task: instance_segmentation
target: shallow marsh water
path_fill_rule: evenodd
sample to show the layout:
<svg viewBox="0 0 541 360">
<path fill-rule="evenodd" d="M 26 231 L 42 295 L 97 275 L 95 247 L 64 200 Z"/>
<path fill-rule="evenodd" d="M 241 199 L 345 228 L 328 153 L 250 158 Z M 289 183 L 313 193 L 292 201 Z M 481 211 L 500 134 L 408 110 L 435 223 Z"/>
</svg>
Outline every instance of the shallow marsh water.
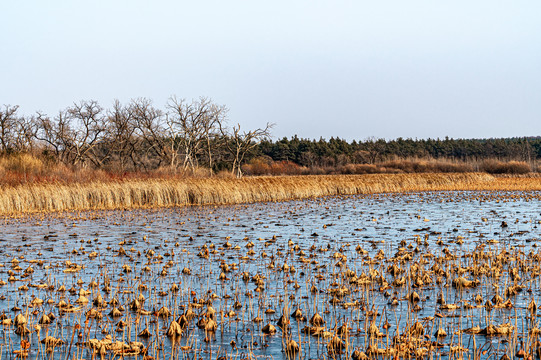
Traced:
<svg viewBox="0 0 541 360">
<path fill-rule="evenodd" d="M 0 281 L 0 311 L 10 320 L 20 313 L 27 317 L 29 334 L 18 336 L 15 325 L 0 326 L 2 358 L 16 358 L 23 338 L 29 340 L 28 358 L 114 358 L 114 348 L 102 353 L 89 345 L 89 340 L 110 337 L 112 342 L 141 342 L 145 350 L 135 357 L 174 358 L 294 358 L 348 357 L 355 349 L 366 352 L 370 343 L 381 349 L 390 347 L 396 335 L 410 334 L 413 323 L 423 324 L 424 340 L 408 339 L 423 347 L 433 343 L 425 357 L 473 357 L 474 347 L 483 349 L 480 358 L 500 357 L 506 352 L 513 358 L 521 340 L 534 344 L 530 330 L 537 327 L 537 319 L 527 308 L 533 298 L 539 303 L 539 246 L 541 211 L 537 193 L 442 192 L 432 193 L 355 196 L 248 205 L 40 215 L 17 219 L 3 219 L 0 236 Z M 508 336 L 469 335 L 458 330 L 508 323 L 515 328 Z M 165 336 L 171 322 L 191 308 L 196 316 L 176 339 Z M 303 331 L 316 311 L 325 321 L 321 336 L 311 336 Z M 474 267 L 482 262 L 501 269 L 499 276 L 476 273 Z M 497 294 L 513 305 L 489 310 L 485 304 Z M 478 286 L 461 289 L 452 286 L 452 281 L 460 276 L 472 281 L 479 280 Z M 329 352 L 328 343 L 337 333 L 347 348 Z M 198 328 L 197 322 L 214 318 L 218 327 L 213 332 Z M 300 344 L 300 352 L 288 355 L 284 350 L 291 339 Z M 51 324 L 41 324 L 39 334 L 35 329 L 43 314 L 56 315 Z M 37 343 L 48 335 L 64 341 L 55 345 Z M 130 304 L 141 295 L 145 298 L 139 311 L 130 309 Z M 272 335 L 261 332 L 264 325 L 273 324 L 278 331 Z M 438 301 L 442 295 L 447 304 L 458 305 L 455 310 L 444 309 Z M 77 304 L 82 289 L 87 291 L 88 304 Z M 381 332 L 380 337 L 367 334 L 371 323 Z M 440 327 L 446 331 L 446 338 L 435 339 L 434 334 Z M 94 307 L 102 320 L 85 318 Z M 60 300 L 73 305 L 68 312 L 57 306 Z M 157 316 L 162 306 L 170 310 L 171 316 Z M 289 324 L 280 328 L 277 323 L 283 313 Z M 517 293 L 504 296 L 507 288 L 517 285 Z M 99 293 L 106 303 L 96 306 L 93 301 Z M 306 320 L 290 317 L 299 308 Z M 441 264 L 443 275 L 432 269 L 435 263 Z M 392 275 L 390 266 L 397 265 L 402 271 Z M 419 301 L 408 300 L 413 291 L 419 295 Z M 472 254 L 481 252 L 489 255 L 479 260 Z M 120 309 L 120 316 L 109 315 L 113 308 Z M 151 337 L 137 336 L 147 328 Z M 492 264 L 492 259 L 505 259 L 503 264 Z M 419 277 L 425 280 L 421 286 L 413 282 Z M 392 283 L 403 276 L 405 284 Z M 217 312 L 209 316 L 208 305 Z M 347 333 L 337 330 L 347 324 Z M 481 294 L 483 302 L 474 301 Z"/>
</svg>

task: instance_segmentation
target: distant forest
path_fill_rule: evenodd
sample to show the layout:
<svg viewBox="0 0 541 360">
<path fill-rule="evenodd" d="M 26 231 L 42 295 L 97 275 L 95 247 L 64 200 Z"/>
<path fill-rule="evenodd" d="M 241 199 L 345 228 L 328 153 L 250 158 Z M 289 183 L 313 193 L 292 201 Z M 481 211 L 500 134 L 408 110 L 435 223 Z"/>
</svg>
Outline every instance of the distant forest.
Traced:
<svg viewBox="0 0 541 360">
<path fill-rule="evenodd" d="M 337 138 L 314 140 L 302 139 L 295 136 L 290 139 L 284 138 L 277 141 L 262 141 L 257 148 L 257 152 L 253 156 L 267 156 L 274 161 L 290 161 L 303 166 L 341 166 L 349 163 L 360 164 L 371 164 L 388 160 L 412 158 L 450 159 L 467 162 L 494 159 L 505 161 L 520 161 L 529 162 L 541 158 L 541 137 L 482 139 L 407 139 L 399 138 L 395 140 L 373 139 L 350 142 Z"/>
<path fill-rule="evenodd" d="M 361 141 L 348 141 L 336 138 L 313 140 L 294 137 L 276 141 L 264 140 L 251 152 L 245 171 L 251 174 L 294 172 L 296 166 L 306 169 L 311 169 L 310 173 L 345 173 L 418 172 L 456 172 L 483 171 L 491 173 L 526 173 L 539 170 L 538 161 L 541 157 L 541 137 L 482 139 L 406 139 L 400 138 L 393 140 L 377 139 L 373 138 Z"/>
<path fill-rule="evenodd" d="M 243 175 L 350 174 L 414 172 L 462 172 L 483 171 L 496 174 L 501 173 L 522 174 L 539 171 L 538 164 L 541 158 L 541 137 L 486 139 L 402 139 L 388 140 L 372 138 L 350 142 L 337 138 L 313 140 L 295 136 L 274 141 L 272 137 L 272 123 L 259 128 L 246 130 L 237 125 L 230 126 L 227 116 L 228 108 L 203 97 L 191 102 L 171 96 L 164 109 L 157 109 L 149 99 L 135 99 L 125 104 L 115 101 L 110 109 L 104 108 L 92 100 L 75 103 L 52 116 L 39 112 L 29 116 L 20 114 L 18 106 L 4 105 L 0 110 L 0 175 L 5 179 L 12 177 L 15 183 L 31 178 L 35 181 L 48 178 L 49 173 L 59 174 L 50 181 L 67 178 L 69 174 L 85 172 L 94 176 L 100 172 L 118 176 L 140 176 L 153 173 L 163 174 L 213 176 L 219 174 L 239 177 Z"/>
</svg>

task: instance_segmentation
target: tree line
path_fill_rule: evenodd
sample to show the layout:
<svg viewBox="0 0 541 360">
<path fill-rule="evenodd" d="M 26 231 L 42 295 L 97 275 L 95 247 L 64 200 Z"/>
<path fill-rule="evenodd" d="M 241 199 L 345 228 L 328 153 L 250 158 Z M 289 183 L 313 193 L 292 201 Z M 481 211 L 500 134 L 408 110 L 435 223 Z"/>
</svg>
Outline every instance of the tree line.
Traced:
<svg viewBox="0 0 541 360">
<path fill-rule="evenodd" d="M 501 161 L 519 161 L 532 164 L 541 157 L 541 137 L 482 139 L 399 139 L 390 140 L 371 138 L 361 141 L 348 141 L 337 138 L 303 139 L 296 136 L 275 141 L 271 140 L 272 123 L 253 130 L 241 129 L 240 125 L 228 126 L 228 108 L 205 97 L 190 101 L 172 96 L 163 109 L 158 108 L 149 100 L 144 98 L 134 99 L 125 104 L 115 100 L 107 110 L 94 100 L 81 101 L 61 110 L 53 116 L 40 112 L 30 115 L 21 115 L 17 105 L 4 105 L 0 110 L 0 153 L 4 155 L 28 153 L 71 166 L 119 172 L 146 172 L 165 168 L 175 171 L 194 171 L 203 168 L 211 175 L 217 171 L 228 170 L 239 178 L 252 162 L 285 163 L 308 169 L 319 168 L 334 169 L 357 164 L 374 164 L 399 159 L 441 159 L 465 162 L 472 162 L 493 159 Z"/>
<path fill-rule="evenodd" d="M 541 158 L 541 137 L 481 139 L 405 139 L 401 138 L 390 140 L 370 138 L 363 141 L 354 140 L 350 142 L 339 138 L 321 139 L 317 140 L 301 139 L 295 136 L 289 139 L 284 138 L 274 142 L 269 140 L 263 141 L 258 146 L 259 155 L 277 161 L 289 161 L 307 167 L 319 166 L 326 167 L 335 167 L 350 164 L 370 164 L 397 159 L 422 158 L 453 160 L 465 162 L 492 159 L 503 161 L 518 161 L 531 162 Z"/>
<path fill-rule="evenodd" d="M 242 174 L 242 166 L 247 154 L 261 141 L 270 137 L 271 124 L 267 123 L 265 127 L 252 130 L 241 129 L 240 125 L 227 126 L 227 108 L 204 97 L 190 101 L 172 96 L 163 110 L 154 106 L 151 100 L 143 98 L 135 99 L 126 104 L 116 100 L 110 109 L 105 109 L 95 100 L 77 102 L 52 116 L 39 112 L 29 116 L 19 115 L 19 106 L 5 105 L 0 111 L 0 152 L 5 155 L 23 153 L 37 154 L 74 167 L 88 167 L 113 171 L 149 171 L 165 167 L 170 169 L 193 170 L 206 167 L 211 175 L 217 169 L 227 168 L 239 178 Z"/>
</svg>

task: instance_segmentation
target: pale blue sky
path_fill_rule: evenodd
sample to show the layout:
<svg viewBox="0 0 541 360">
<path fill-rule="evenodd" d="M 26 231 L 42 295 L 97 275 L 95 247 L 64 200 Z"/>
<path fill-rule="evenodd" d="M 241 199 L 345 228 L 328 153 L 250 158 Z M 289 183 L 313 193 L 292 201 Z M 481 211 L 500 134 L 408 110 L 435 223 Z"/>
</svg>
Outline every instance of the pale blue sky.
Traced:
<svg viewBox="0 0 541 360">
<path fill-rule="evenodd" d="M 81 99 L 94 99 L 107 108 L 116 97 L 124 102 L 137 97 L 151 98 L 161 108 L 170 95 L 191 99 L 203 95 L 230 107 L 229 121 L 251 129 L 272 121 L 277 124 L 273 132 L 275 138 L 297 134 L 301 137 L 314 138 L 335 136 L 348 139 L 412 137 L 496 137 L 541 135 L 541 1 L 470 1 L 402 1 L 291 1 L 198 0 L 194 1 L 138 0 L 114 1 L 18 1 L 1 2 L 0 43 L 0 104 L 20 104 L 23 114 L 41 110 L 51 114 Z"/>
</svg>

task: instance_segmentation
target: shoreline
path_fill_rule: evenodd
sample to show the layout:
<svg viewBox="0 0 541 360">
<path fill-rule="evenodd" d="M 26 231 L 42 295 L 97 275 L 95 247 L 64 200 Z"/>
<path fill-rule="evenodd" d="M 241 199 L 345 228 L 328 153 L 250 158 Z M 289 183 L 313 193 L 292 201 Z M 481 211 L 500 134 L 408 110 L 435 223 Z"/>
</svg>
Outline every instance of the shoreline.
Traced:
<svg viewBox="0 0 541 360">
<path fill-rule="evenodd" d="M 541 191 L 541 177 L 497 176 L 482 173 L 417 173 L 412 174 L 325 175 L 245 177 L 241 179 L 217 178 L 192 178 L 159 180 L 133 180 L 121 182 L 103 182 L 64 184 L 32 184 L 0 189 L 0 215 L 7 216 L 29 213 L 98 210 L 121 210 L 199 205 L 221 205 L 247 203 L 281 201 L 342 195 L 436 191 Z"/>
</svg>

